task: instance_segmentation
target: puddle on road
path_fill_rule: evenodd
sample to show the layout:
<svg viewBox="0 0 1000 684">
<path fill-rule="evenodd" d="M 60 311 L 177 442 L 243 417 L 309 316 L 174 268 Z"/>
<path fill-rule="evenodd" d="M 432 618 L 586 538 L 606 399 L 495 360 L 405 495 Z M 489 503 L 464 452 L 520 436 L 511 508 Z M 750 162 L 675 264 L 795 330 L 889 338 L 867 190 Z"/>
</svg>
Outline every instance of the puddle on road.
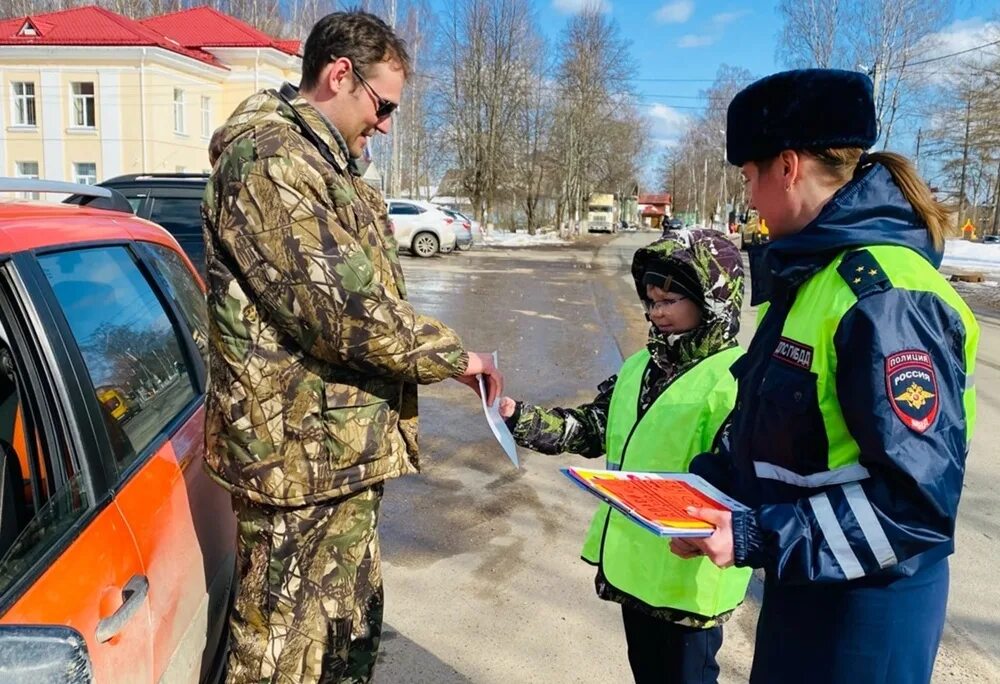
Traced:
<svg viewBox="0 0 1000 684">
<path fill-rule="evenodd" d="M 473 438 L 461 427 L 464 421 L 481 421 L 481 415 L 469 408 L 456 416 L 454 393 L 435 387 L 437 397 L 421 399 L 422 431 L 423 473 L 388 482 L 382 509 L 380 532 L 384 558 L 394 565 L 411 568 L 420 568 L 460 554 L 480 553 L 474 576 L 484 580 L 483 589 L 487 593 L 492 582 L 500 581 L 524 568 L 523 552 L 529 534 L 551 540 L 567 531 L 562 522 L 573 518 L 568 509 L 557 501 L 542 503 L 525 469 L 514 470 L 496 444 L 491 440 L 484 422 Z"/>
</svg>

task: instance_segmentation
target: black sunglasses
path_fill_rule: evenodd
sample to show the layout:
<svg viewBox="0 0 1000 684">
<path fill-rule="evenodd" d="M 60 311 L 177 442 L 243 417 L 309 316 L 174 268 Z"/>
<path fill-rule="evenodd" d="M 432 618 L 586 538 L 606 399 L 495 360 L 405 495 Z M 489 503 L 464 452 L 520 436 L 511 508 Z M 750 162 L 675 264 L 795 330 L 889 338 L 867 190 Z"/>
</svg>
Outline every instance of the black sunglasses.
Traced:
<svg viewBox="0 0 1000 684">
<path fill-rule="evenodd" d="M 375 101 L 376 105 L 376 115 L 379 120 L 384 119 L 392 114 L 398 107 L 398 103 L 393 102 L 380 96 L 368 82 L 357 71 L 352 65 L 352 73 L 366 89 Z"/>
</svg>

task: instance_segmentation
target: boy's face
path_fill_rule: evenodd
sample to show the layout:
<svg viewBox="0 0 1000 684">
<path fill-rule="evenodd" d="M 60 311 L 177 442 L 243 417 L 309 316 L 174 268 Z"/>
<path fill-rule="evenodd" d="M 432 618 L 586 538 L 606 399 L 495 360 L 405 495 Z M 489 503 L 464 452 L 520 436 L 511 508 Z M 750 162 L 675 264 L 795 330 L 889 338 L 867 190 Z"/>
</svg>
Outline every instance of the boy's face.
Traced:
<svg viewBox="0 0 1000 684">
<path fill-rule="evenodd" d="M 646 291 L 649 302 L 647 310 L 652 323 L 661 332 L 667 334 L 677 334 L 689 331 L 698 327 L 701 322 L 702 316 L 701 308 L 689 298 L 678 293 L 666 291 L 658 287 L 646 284 Z"/>
</svg>

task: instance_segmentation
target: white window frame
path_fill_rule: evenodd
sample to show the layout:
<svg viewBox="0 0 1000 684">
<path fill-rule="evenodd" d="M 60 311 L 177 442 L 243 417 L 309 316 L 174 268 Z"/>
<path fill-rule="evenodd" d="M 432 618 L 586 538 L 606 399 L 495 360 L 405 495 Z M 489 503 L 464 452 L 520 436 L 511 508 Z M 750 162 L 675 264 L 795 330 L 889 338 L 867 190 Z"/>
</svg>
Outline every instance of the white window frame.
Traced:
<svg viewBox="0 0 1000 684">
<path fill-rule="evenodd" d="M 40 165 L 38 161 L 15 161 L 15 177 L 23 179 L 39 179 L 40 175 Z M 27 192 L 25 193 L 20 193 L 20 196 L 25 199 L 40 199 L 40 194 L 36 192 Z M 33 174 L 24 172 L 21 167 L 26 164 L 33 164 L 35 167 L 35 171 Z"/>
<path fill-rule="evenodd" d="M 75 81 L 70 83 L 70 116 L 71 128 L 82 129 L 95 129 L 97 112 L 96 101 L 96 84 L 92 81 Z M 77 93 L 77 86 L 90 85 L 92 93 Z M 93 119 L 88 122 L 88 111 L 93 111 Z M 90 110 L 86 107 L 89 99 L 91 106 Z"/>
<path fill-rule="evenodd" d="M 186 134 L 185 121 L 185 93 L 183 89 L 174 87 L 173 93 L 174 132 L 178 134 Z"/>
<path fill-rule="evenodd" d="M 201 132 L 203 138 L 207 139 L 212 135 L 211 116 L 211 98 L 208 96 L 201 96 Z"/>
<path fill-rule="evenodd" d="M 35 85 L 34 81 L 11 81 L 12 126 L 18 127 L 31 128 L 37 127 L 38 115 L 38 101 L 35 90 Z M 31 91 L 30 95 L 24 92 L 18 94 L 17 89 L 18 86 L 31 86 Z M 34 122 L 28 121 L 28 106 L 29 100 L 31 105 L 31 112 Z M 23 120 L 18 120 L 21 119 L 20 114 L 24 115 Z M 20 108 L 23 104 L 23 110 Z"/>
<path fill-rule="evenodd" d="M 73 162 L 73 177 L 75 183 L 81 183 L 89 185 L 95 185 L 97 181 L 97 167 L 95 162 Z M 93 174 L 87 174 L 81 173 L 80 167 L 85 165 L 93 167 Z"/>
</svg>

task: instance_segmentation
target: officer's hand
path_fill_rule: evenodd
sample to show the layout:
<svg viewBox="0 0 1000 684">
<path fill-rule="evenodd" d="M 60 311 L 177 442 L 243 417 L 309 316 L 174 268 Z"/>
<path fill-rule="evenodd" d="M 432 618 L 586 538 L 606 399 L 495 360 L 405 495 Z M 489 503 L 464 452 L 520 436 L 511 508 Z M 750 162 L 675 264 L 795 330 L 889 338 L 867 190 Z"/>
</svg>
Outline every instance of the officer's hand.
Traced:
<svg viewBox="0 0 1000 684">
<path fill-rule="evenodd" d="M 492 406 L 503 391 L 503 377 L 499 370 L 495 367 L 492 354 L 469 352 L 469 363 L 464 373 L 455 379 L 470 387 L 479 394 L 477 375 L 483 375 L 487 390 L 487 405 Z"/>
<path fill-rule="evenodd" d="M 710 508 L 692 508 L 687 509 L 689 514 L 711 524 L 716 528 L 710 537 L 703 538 L 671 539 L 671 551 L 683 558 L 689 558 L 703 555 L 720 568 L 732 566 L 734 562 L 732 523 L 732 514 L 728 511 L 722 511 Z"/>
<path fill-rule="evenodd" d="M 498 410 L 501 417 L 508 418 L 512 416 L 516 409 L 516 400 L 505 396 L 500 399 Z"/>
</svg>

